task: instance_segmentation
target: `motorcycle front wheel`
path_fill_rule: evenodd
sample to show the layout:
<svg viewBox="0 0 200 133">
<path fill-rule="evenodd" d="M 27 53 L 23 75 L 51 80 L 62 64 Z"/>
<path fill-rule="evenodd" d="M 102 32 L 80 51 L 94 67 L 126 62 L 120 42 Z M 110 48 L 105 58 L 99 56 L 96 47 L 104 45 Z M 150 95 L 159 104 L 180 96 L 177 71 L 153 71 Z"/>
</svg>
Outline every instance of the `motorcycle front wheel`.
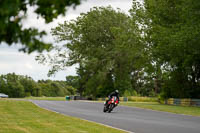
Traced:
<svg viewBox="0 0 200 133">
<path fill-rule="evenodd" d="M 107 111 L 106 107 L 104 107 L 103 112 L 106 112 Z"/>
<path fill-rule="evenodd" d="M 109 114 L 113 109 L 114 107 L 114 104 L 110 104 L 108 111 Z"/>
</svg>

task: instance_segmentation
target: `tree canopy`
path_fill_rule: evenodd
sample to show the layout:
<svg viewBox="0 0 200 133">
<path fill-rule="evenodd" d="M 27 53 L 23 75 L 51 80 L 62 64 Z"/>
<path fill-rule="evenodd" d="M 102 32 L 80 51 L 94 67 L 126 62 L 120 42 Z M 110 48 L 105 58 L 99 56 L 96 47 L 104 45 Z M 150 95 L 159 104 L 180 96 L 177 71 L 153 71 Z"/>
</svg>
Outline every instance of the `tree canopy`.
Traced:
<svg viewBox="0 0 200 133">
<path fill-rule="evenodd" d="M 47 34 L 46 33 L 45 31 L 40 31 L 39 29 L 33 28 L 24 29 L 23 26 L 22 20 L 25 19 L 25 18 L 27 14 L 27 10 L 28 6 L 36 8 L 35 9 L 35 13 L 39 16 L 43 18 L 44 18 L 46 23 L 52 22 L 53 19 L 58 17 L 59 14 L 65 15 L 67 8 L 65 7 L 72 6 L 76 7 L 75 6 L 80 4 L 80 0 L 27 0 L 1 0 L 0 3 L 0 43 L 4 42 L 9 45 L 13 45 L 15 43 L 19 43 L 23 45 L 24 46 L 21 50 L 25 52 L 30 53 L 34 51 L 38 51 L 40 52 L 46 49 L 46 50 L 50 49 L 51 45 L 51 44 L 42 41 L 42 37 Z"/>
<path fill-rule="evenodd" d="M 59 52 L 57 56 L 49 59 L 54 65 L 51 72 L 53 73 L 60 69 L 76 64 L 80 64 L 77 73 L 78 73 L 81 85 L 79 89 L 87 94 L 92 94 L 93 96 L 104 95 L 115 89 L 119 89 L 122 93 L 127 89 L 132 89 L 131 80 L 131 73 L 137 65 L 134 65 L 141 57 L 143 53 L 142 52 L 144 47 L 140 41 L 138 35 L 139 33 L 137 28 L 134 23 L 131 23 L 131 18 L 127 15 L 119 10 L 116 11 L 110 7 L 94 7 L 89 12 L 81 14 L 76 20 L 65 22 L 54 29 L 52 29 L 52 35 L 56 36 L 57 41 L 68 41 L 67 45 L 63 45 L 68 49 L 69 55 L 68 59 Z M 39 60 L 45 59 L 41 55 Z"/>
<path fill-rule="evenodd" d="M 133 95 L 154 96 L 159 94 L 164 98 L 200 98 L 200 50 L 199 37 L 200 33 L 199 29 L 200 23 L 200 2 L 197 0 L 192 1 L 184 0 L 145 0 L 141 2 L 134 0 L 131 10 L 129 11 L 130 15 L 125 14 L 119 10 L 115 10 L 110 7 L 98 7 L 92 8 L 89 12 L 81 14 L 76 20 L 67 21 L 62 24 L 59 24 L 56 28 L 52 29 L 52 35 L 56 38 L 58 42 L 63 41 L 67 43 L 60 48 L 56 48 L 57 53 L 54 57 L 42 55 L 37 58 L 40 62 L 47 61 L 53 66 L 49 74 L 52 74 L 74 64 L 78 64 L 77 72 L 78 76 L 78 89 L 81 94 L 96 97 L 106 96 L 111 91 L 118 88 L 123 95 Z"/>
<path fill-rule="evenodd" d="M 150 51 L 152 59 L 155 65 L 155 70 L 161 70 L 156 73 L 156 78 L 160 80 L 161 88 L 164 93 L 165 97 L 192 98 L 199 98 L 200 86 L 200 63 L 199 53 L 200 48 L 199 39 L 200 31 L 198 30 L 200 25 L 200 21 L 199 17 L 200 13 L 200 9 L 199 8 L 200 2 L 196 0 L 192 1 L 182 0 L 175 1 L 171 0 L 145 0 L 143 5 L 139 4 L 141 3 L 133 2 L 140 8 L 132 8 L 132 15 L 138 18 L 140 24 L 144 26 L 143 30 L 144 34 L 145 41 L 149 44 Z"/>
<path fill-rule="evenodd" d="M 18 97 L 16 98 L 22 97 L 26 97 L 33 96 L 37 97 L 44 96 L 54 97 L 59 96 L 72 95 L 76 94 L 76 88 L 75 88 L 68 84 L 68 82 L 64 81 L 60 81 L 44 80 L 34 81 L 31 77 L 22 75 L 17 75 L 14 73 L 9 73 L 5 75 L 0 75 L 0 92 L 9 95 L 9 97 Z"/>
</svg>

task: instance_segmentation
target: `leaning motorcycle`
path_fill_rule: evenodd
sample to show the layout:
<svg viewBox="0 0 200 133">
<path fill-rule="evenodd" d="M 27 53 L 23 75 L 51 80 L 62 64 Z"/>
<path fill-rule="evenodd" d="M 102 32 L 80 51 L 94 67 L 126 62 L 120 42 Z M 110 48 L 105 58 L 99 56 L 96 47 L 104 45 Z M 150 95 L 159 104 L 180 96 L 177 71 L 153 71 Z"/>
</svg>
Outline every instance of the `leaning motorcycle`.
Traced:
<svg viewBox="0 0 200 133">
<path fill-rule="evenodd" d="M 108 103 L 104 102 L 104 107 L 103 112 L 107 112 L 110 113 L 119 103 L 119 102 L 116 96 L 114 96 L 107 102 Z"/>
</svg>

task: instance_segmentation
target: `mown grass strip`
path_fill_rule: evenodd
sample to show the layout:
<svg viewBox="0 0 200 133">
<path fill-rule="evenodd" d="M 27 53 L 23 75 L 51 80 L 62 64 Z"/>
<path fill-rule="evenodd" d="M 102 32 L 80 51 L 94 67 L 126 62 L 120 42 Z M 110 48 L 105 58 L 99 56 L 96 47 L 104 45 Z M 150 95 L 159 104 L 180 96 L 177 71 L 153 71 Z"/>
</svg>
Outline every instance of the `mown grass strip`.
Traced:
<svg viewBox="0 0 200 133">
<path fill-rule="evenodd" d="M 159 100 L 155 97 L 143 97 L 129 96 L 128 99 L 128 101 L 139 102 L 156 102 Z M 22 99 L 24 99 L 40 100 L 50 100 L 61 101 L 65 101 L 66 100 L 65 97 L 26 97 Z M 105 100 L 106 98 L 99 98 L 100 101 L 103 99 Z M 123 101 L 123 97 L 120 97 L 121 101 Z"/>
<path fill-rule="evenodd" d="M 132 96 L 128 96 L 128 101 L 135 102 L 157 102 L 158 100 L 158 98 L 156 97 L 144 97 Z"/>
<path fill-rule="evenodd" d="M 65 97 L 27 97 L 23 99 L 37 100 L 48 100 L 61 101 L 65 101 L 66 100 Z"/>
<path fill-rule="evenodd" d="M 150 109 L 160 111 L 169 112 L 178 114 L 182 114 L 196 116 L 200 116 L 200 107 L 195 107 L 183 106 L 167 105 L 162 104 L 155 102 L 120 102 L 120 105 L 130 106 L 133 107 L 137 107 L 146 109 Z"/>
<path fill-rule="evenodd" d="M 111 128 L 103 126 L 99 124 L 94 123 L 83 120 L 77 118 L 66 116 L 42 109 L 31 103 L 27 101 L 2 100 L 0 98 L 0 133 L 122 133 L 123 131 L 118 130 Z"/>
</svg>

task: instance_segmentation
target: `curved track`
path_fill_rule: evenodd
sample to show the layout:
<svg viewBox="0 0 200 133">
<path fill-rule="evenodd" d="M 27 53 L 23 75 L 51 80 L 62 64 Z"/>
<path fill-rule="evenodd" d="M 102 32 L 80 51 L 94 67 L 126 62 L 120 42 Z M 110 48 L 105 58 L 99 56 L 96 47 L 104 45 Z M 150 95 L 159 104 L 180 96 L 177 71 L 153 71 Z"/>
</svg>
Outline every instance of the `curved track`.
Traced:
<svg viewBox="0 0 200 133">
<path fill-rule="evenodd" d="M 164 112 L 155 111 L 142 109 L 131 107 L 119 106 L 114 109 L 113 112 L 109 113 L 103 113 L 103 103 L 92 102 L 70 101 L 43 101 L 33 100 L 32 102 L 43 108 L 61 113 L 67 115 L 77 117 L 88 120 L 100 123 L 118 128 L 137 133 L 200 133 L 200 117 L 197 117 L 182 115 L 173 114 Z"/>
</svg>

